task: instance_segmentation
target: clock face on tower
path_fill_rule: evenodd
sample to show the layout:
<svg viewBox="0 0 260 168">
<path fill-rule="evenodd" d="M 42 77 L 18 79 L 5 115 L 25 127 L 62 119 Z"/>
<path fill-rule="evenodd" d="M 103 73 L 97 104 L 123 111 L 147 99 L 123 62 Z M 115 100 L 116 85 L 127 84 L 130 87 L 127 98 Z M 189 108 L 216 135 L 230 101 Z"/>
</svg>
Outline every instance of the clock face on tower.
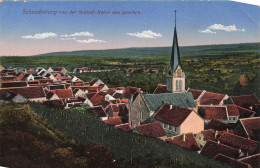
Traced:
<svg viewBox="0 0 260 168">
<path fill-rule="evenodd" d="M 177 76 L 181 76 L 181 70 L 179 68 L 177 71 Z"/>
</svg>

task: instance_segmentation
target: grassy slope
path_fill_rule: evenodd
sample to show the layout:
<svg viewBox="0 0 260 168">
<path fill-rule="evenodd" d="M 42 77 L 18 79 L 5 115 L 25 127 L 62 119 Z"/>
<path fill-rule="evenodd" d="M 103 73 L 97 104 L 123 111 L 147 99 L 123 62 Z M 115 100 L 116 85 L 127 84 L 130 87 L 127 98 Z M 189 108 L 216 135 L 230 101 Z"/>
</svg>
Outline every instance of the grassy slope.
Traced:
<svg viewBox="0 0 260 168">
<path fill-rule="evenodd" d="M 48 120 L 52 124 L 66 134 L 74 138 L 84 145 L 91 144 L 91 143 L 100 144 L 110 147 L 117 161 L 124 167 L 140 166 L 143 167 L 147 166 L 152 167 L 160 166 L 173 167 L 220 167 L 219 164 L 211 160 L 206 159 L 194 152 L 190 152 L 172 144 L 169 144 L 157 139 L 146 137 L 131 133 L 127 133 L 107 125 L 96 117 L 86 111 L 86 107 L 81 107 L 65 110 L 61 110 L 51 109 L 47 107 L 41 106 L 38 104 L 30 104 L 36 113 L 40 114 Z"/>
<path fill-rule="evenodd" d="M 113 162 L 113 157 L 111 151 L 107 148 L 101 145 L 80 146 L 74 139 L 70 138 L 51 125 L 42 117 L 33 112 L 28 105 L 10 104 L 0 104 L 0 166 L 17 167 L 42 167 L 46 168 L 51 167 L 63 168 L 70 167 L 117 167 Z"/>
</svg>

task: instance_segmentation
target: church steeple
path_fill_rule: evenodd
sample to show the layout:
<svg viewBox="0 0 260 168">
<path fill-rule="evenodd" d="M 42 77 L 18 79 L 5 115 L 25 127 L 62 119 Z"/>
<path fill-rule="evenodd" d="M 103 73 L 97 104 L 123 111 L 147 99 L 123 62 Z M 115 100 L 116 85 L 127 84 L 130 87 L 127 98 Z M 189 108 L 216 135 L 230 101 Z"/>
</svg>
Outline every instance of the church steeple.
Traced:
<svg viewBox="0 0 260 168">
<path fill-rule="evenodd" d="M 176 9 L 175 11 L 175 19 L 174 34 L 172 48 L 170 63 L 169 65 L 167 79 L 167 90 L 170 92 L 184 92 L 185 90 L 185 75 L 181 65 L 180 54 L 179 50 L 177 34 L 176 25 Z"/>
<path fill-rule="evenodd" d="M 178 42 L 177 34 L 176 25 L 176 9 L 175 11 L 175 21 L 174 34 L 172 48 L 171 56 L 170 65 L 171 72 L 174 72 L 179 64 L 181 66 L 180 56 Z"/>
</svg>

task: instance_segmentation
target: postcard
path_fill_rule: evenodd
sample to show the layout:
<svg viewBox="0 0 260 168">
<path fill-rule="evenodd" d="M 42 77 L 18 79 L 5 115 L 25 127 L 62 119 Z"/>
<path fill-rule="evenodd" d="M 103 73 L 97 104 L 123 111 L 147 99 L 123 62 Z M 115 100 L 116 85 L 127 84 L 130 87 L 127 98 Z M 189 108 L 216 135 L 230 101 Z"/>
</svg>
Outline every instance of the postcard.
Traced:
<svg viewBox="0 0 260 168">
<path fill-rule="evenodd" d="M 114 167 L 217 167 L 259 167 L 260 93 L 259 87 L 260 79 L 260 14 L 260 6 L 232 1 L 78 1 L 50 1 L 16 0 L 10 1 L 0 0 L 0 167 L 69 167 Z"/>
</svg>

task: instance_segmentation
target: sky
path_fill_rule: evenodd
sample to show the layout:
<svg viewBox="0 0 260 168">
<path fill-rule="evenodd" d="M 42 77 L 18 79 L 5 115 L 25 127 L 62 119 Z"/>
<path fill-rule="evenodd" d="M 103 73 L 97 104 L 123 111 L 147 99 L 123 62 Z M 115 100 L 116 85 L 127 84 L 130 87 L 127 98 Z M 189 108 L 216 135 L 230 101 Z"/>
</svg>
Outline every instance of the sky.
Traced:
<svg viewBox="0 0 260 168">
<path fill-rule="evenodd" d="M 42 2 L 4 1 L 0 3 L 0 56 L 27 56 L 52 52 L 83 50 L 90 50 L 111 49 L 137 47 L 156 47 L 171 46 L 174 32 L 174 11 L 177 11 L 176 19 L 179 45 L 184 46 L 219 44 L 241 43 L 260 42 L 260 7 L 246 4 L 228 1 L 215 2 L 211 1 L 202 1 L 204 2 L 193 1 L 189 2 L 185 1 L 123 1 L 101 1 L 97 2 L 89 1 L 81 1 L 71 2 L 67 1 L 59 2 Z M 98 11 L 106 11 L 111 13 L 105 14 L 99 14 Z M 112 14 L 115 11 L 121 14 Z"/>
</svg>

